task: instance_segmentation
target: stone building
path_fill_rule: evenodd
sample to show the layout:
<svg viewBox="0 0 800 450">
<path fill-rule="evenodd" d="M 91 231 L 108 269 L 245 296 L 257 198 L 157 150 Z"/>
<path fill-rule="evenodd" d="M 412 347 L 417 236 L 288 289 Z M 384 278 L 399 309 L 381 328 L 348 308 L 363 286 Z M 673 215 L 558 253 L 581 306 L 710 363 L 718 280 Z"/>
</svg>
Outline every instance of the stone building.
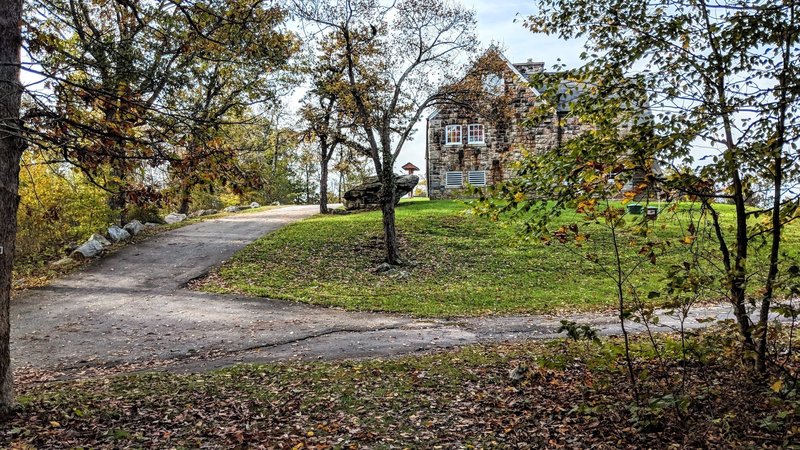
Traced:
<svg viewBox="0 0 800 450">
<path fill-rule="evenodd" d="M 484 186 L 506 180 L 513 176 L 512 164 L 522 157 L 523 152 L 535 152 L 555 148 L 563 142 L 587 130 L 590 126 L 565 117 L 569 103 L 568 99 L 554 108 L 541 108 L 543 115 L 536 110 L 540 105 L 538 91 L 529 84 L 529 75 L 544 71 L 544 63 L 531 61 L 515 64 L 506 59 L 498 50 L 490 49 L 482 58 L 493 60 L 495 69 L 481 77 L 485 95 L 495 96 L 507 106 L 502 113 L 492 117 L 479 113 L 477 108 L 455 103 L 441 107 L 428 117 L 426 151 L 428 190 L 431 199 L 463 197 L 465 185 Z M 525 122 L 535 114 L 540 114 L 535 126 Z M 563 89 L 566 94 L 576 91 L 566 84 Z"/>
</svg>

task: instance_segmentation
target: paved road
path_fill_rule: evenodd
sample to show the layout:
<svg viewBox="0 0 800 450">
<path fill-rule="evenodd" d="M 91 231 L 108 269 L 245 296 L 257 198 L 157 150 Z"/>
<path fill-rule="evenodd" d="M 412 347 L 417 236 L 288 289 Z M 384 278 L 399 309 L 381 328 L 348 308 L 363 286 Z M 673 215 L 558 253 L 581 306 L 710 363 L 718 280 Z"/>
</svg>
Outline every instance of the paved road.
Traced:
<svg viewBox="0 0 800 450">
<path fill-rule="evenodd" d="M 396 315 L 349 312 L 282 301 L 196 292 L 183 288 L 187 282 L 205 273 L 260 236 L 315 214 L 317 207 L 295 206 L 210 220 L 161 234 L 139 244 L 125 248 L 83 270 L 56 281 L 46 287 L 25 292 L 12 302 L 12 360 L 18 368 L 78 373 L 91 368 L 156 363 L 169 366 L 174 370 L 205 370 L 244 361 L 270 361 L 296 359 L 324 359 L 387 356 L 472 343 L 555 337 L 560 318 L 541 316 L 496 317 L 454 320 L 422 320 Z M 618 334 L 618 324 L 613 316 L 579 315 L 570 318 L 581 323 L 592 323 L 605 334 Z M 731 309 L 722 306 L 695 310 L 696 317 L 728 317 Z M 662 328 L 678 324 L 665 315 L 661 320 Z M 704 326 L 690 318 L 687 327 Z"/>
</svg>

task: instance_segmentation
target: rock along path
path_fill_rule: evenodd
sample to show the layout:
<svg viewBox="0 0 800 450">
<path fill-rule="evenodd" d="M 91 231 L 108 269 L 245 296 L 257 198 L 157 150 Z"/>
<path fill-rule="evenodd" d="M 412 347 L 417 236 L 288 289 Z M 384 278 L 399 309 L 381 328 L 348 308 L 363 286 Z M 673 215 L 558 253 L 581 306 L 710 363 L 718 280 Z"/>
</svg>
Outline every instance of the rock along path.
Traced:
<svg viewBox="0 0 800 450">
<path fill-rule="evenodd" d="M 258 212 L 240 214 L 198 223 L 161 234 L 136 245 L 125 248 L 43 288 L 27 291 L 12 301 L 12 361 L 17 368 L 79 375 L 96 368 L 161 366 L 178 371 L 201 371 L 243 362 L 255 362 L 301 359 L 330 359 L 389 356 L 474 343 L 522 339 L 555 337 L 562 317 L 524 316 L 429 320 L 387 314 L 350 312 L 277 300 L 187 291 L 185 283 L 208 272 L 258 237 L 316 213 L 316 206 L 293 206 Z M 568 318 L 580 323 L 590 323 L 604 334 L 618 334 L 618 323 L 614 316 L 578 315 Z M 721 306 L 694 310 L 695 318 L 730 318 L 730 308 Z M 665 315 L 658 330 L 666 330 L 678 323 Z M 685 326 L 695 328 L 704 326 L 700 321 L 688 319 Z"/>
</svg>

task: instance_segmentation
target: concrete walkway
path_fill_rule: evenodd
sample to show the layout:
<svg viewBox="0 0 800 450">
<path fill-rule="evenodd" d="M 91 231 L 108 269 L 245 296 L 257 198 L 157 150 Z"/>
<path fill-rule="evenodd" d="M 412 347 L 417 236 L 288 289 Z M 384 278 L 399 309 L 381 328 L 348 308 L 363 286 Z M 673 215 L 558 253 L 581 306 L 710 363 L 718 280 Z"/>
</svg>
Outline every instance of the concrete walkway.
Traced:
<svg viewBox="0 0 800 450">
<path fill-rule="evenodd" d="M 390 356 L 481 342 L 554 337 L 563 317 L 533 316 L 495 317 L 452 320 L 425 320 L 386 314 L 350 312 L 283 301 L 196 292 L 184 289 L 187 282 L 205 273 L 260 236 L 317 213 L 317 206 L 292 206 L 255 213 L 245 213 L 207 221 L 166 232 L 134 246 L 127 247 L 81 271 L 60 279 L 45 287 L 26 292 L 12 301 L 12 361 L 19 369 L 55 371 L 67 374 L 117 366 L 148 367 L 156 365 L 180 371 L 206 370 L 242 362 L 306 359 L 329 359 Z M 568 318 L 579 323 L 590 323 L 606 335 L 620 332 L 615 316 L 578 315 Z M 729 318 L 730 307 L 697 308 L 692 315 L 697 318 Z M 677 326 L 677 322 L 662 313 L 660 331 Z M 693 318 L 685 323 L 690 328 L 706 326 Z"/>
</svg>

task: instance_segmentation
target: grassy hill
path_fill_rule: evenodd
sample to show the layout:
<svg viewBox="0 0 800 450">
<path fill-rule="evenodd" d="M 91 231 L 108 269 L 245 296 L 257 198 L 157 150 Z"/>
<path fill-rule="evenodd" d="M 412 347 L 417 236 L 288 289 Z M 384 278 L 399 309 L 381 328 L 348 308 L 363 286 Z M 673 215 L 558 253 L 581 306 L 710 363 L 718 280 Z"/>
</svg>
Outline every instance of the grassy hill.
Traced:
<svg viewBox="0 0 800 450">
<path fill-rule="evenodd" d="M 586 257 L 591 254 L 606 265 L 612 261 L 610 235 L 599 226 L 586 226 L 591 237 L 578 248 L 573 244 L 544 244 L 537 240 L 526 241 L 520 237 L 515 227 L 489 221 L 472 215 L 464 203 L 455 201 L 405 202 L 397 208 L 397 223 L 403 257 L 412 262 L 412 266 L 387 275 L 373 273 L 382 260 L 382 235 L 379 211 L 345 215 L 318 216 L 266 236 L 240 252 L 203 283 L 204 289 L 214 292 L 232 292 L 361 310 L 389 311 L 424 316 L 468 316 L 488 314 L 537 313 L 607 309 L 615 305 L 615 284 L 599 266 Z M 625 268 L 637 267 L 630 285 L 646 298 L 648 291 L 661 289 L 668 268 L 689 258 L 689 246 L 679 243 L 687 227 L 691 212 L 687 204 L 674 212 L 663 212 L 647 237 L 625 236 L 623 248 Z M 651 239 L 670 239 L 671 245 L 658 253 L 655 266 L 638 252 L 642 244 Z M 786 250 L 795 255 L 800 244 L 797 226 L 787 230 Z M 720 283 L 713 283 L 704 295 L 704 300 L 717 301 L 725 294 Z M 713 253 L 716 244 L 712 236 L 698 233 L 697 243 Z M 732 223 L 732 208 L 719 204 L 723 216 Z M 567 223 L 577 218 L 566 214 L 557 220 Z M 709 265 L 709 274 L 720 276 L 720 272 Z M 759 264 L 756 254 L 749 263 Z"/>
</svg>

